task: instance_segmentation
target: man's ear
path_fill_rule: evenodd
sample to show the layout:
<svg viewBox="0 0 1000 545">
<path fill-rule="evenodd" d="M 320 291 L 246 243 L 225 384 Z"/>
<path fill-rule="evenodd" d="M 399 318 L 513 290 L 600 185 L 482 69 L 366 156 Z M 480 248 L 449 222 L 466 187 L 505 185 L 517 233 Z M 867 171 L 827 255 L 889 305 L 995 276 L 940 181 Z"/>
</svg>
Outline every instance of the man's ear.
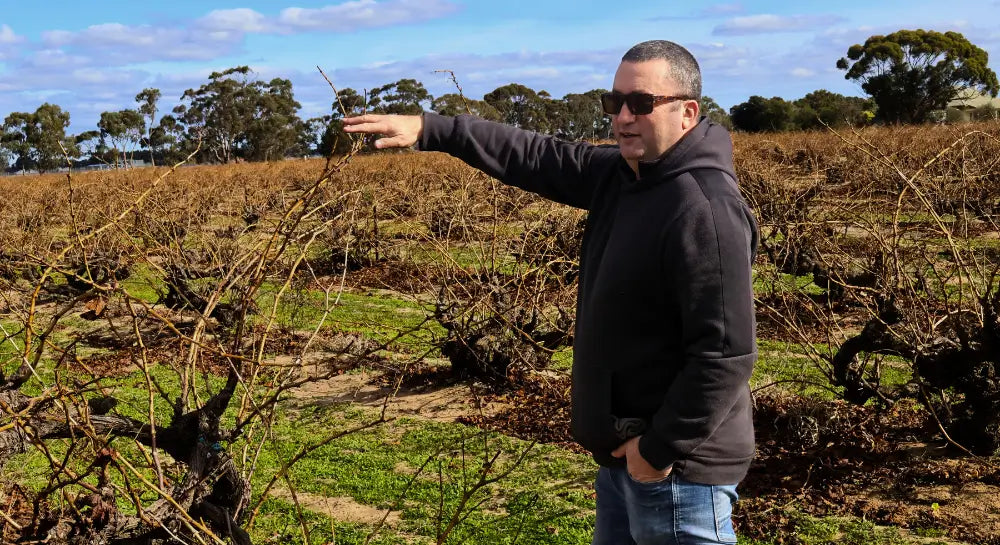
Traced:
<svg viewBox="0 0 1000 545">
<path fill-rule="evenodd" d="M 684 102 L 682 120 L 682 128 L 686 130 L 697 125 L 700 117 L 700 106 L 697 100 L 688 100 Z"/>
</svg>

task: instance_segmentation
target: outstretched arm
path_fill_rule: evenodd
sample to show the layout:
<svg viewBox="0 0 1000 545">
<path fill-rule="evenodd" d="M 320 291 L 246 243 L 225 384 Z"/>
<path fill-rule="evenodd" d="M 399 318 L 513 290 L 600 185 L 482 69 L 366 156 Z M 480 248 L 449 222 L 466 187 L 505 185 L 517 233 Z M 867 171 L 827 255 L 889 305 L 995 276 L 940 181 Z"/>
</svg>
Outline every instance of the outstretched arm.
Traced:
<svg viewBox="0 0 1000 545">
<path fill-rule="evenodd" d="M 408 147 L 414 145 L 420 138 L 423 128 L 423 117 L 419 115 L 388 115 L 367 114 L 360 116 L 343 118 L 344 132 L 353 133 L 380 134 L 384 136 L 375 141 L 375 147 L 379 149 L 398 147 Z"/>
<path fill-rule="evenodd" d="M 443 151 L 506 183 L 541 195 L 554 201 L 585 209 L 590 205 L 598 178 L 589 175 L 591 161 L 596 153 L 600 153 L 604 159 L 613 160 L 619 156 L 616 149 L 606 149 L 596 152 L 597 148 L 585 143 L 567 142 L 514 127 L 463 115 L 452 118 L 431 113 L 420 116 L 370 114 L 344 119 L 344 130 L 350 133 L 370 133 L 383 135 L 375 142 L 376 148 L 407 147 L 418 143 L 418 149 L 430 151 Z"/>
</svg>

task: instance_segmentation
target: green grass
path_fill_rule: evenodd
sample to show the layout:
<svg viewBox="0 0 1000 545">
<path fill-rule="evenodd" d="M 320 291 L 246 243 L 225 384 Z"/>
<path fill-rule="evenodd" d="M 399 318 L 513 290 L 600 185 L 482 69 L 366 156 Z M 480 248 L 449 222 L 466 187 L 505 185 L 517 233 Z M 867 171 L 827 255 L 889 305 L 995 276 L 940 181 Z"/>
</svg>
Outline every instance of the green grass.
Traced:
<svg viewBox="0 0 1000 545">
<path fill-rule="evenodd" d="M 813 273 L 797 276 L 784 273 L 778 273 L 772 268 L 768 270 L 763 270 L 757 265 L 754 269 L 753 282 L 753 291 L 757 294 L 796 292 L 801 292 L 807 295 L 820 295 L 825 293 L 825 289 L 813 283 Z M 766 267 L 774 267 L 769 265 Z"/>
<path fill-rule="evenodd" d="M 807 353 L 807 348 L 798 343 L 758 339 L 759 356 L 750 385 L 755 388 L 777 382 L 783 390 L 796 392 L 805 396 L 823 399 L 832 399 L 836 397 L 833 392 L 823 386 L 831 384 L 824 373 Z M 881 385 L 889 388 L 906 384 L 912 377 L 910 362 L 897 356 L 875 354 L 870 356 L 869 369 L 876 360 L 881 368 Z M 818 343 L 815 347 L 821 354 L 829 352 L 828 346 Z"/>
<path fill-rule="evenodd" d="M 12 358 L 17 358 L 21 353 L 21 349 L 23 348 L 24 334 L 22 330 L 22 325 L 18 322 L 7 320 L 0 320 L 0 325 L 3 329 L 0 329 L 0 365 Z"/>
<path fill-rule="evenodd" d="M 439 511 L 446 521 L 457 510 L 460 492 L 477 478 L 486 453 L 502 452 L 497 467 L 505 471 L 529 445 L 518 440 L 460 425 L 411 420 L 404 420 L 348 436 L 320 448 L 292 469 L 292 480 L 300 491 L 323 496 L 352 498 L 360 503 L 382 509 L 395 508 L 401 511 L 402 522 L 397 530 L 430 539 L 436 535 Z M 452 539 L 468 539 L 470 543 L 508 543 L 521 527 L 521 543 L 579 543 L 587 541 L 592 528 L 593 500 L 588 493 L 594 470 L 590 457 L 569 453 L 550 446 L 533 446 L 522 464 L 505 479 L 474 496 L 474 501 L 483 501 L 483 508 L 471 514 Z M 343 406 L 309 407 L 275 429 L 282 440 L 262 462 L 262 473 L 268 474 L 302 445 L 317 442 L 333 430 L 343 429 L 374 415 Z M 415 471 L 423 466 L 425 472 L 415 477 Z M 398 500 L 409 484 L 404 500 Z"/>
<path fill-rule="evenodd" d="M 507 252 L 511 249 L 509 245 L 497 245 L 495 257 L 490 255 L 491 249 L 488 244 L 452 242 L 443 248 L 427 243 L 411 242 L 397 247 L 402 258 L 414 264 L 422 266 L 442 267 L 450 269 L 457 267 L 466 271 L 479 272 L 494 270 L 502 274 L 509 275 L 523 272 L 529 269 L 530 265 L 519 260 Z"/>
<path fill-rule="evenodd" d="M 251 532 L 253 543 L 259 545 L 300 544 L 304 542 L 300 521 L 294 504 L 280 499 L 267 499 L 262 506 L 261 514 Z M 365 544 L 374 528 L 369 525 L 336 521 L 309 510 L 303 510 L 302 517 L 309 532 L 310 544 Z M 377 533 L 369 543 L 373 545 L 393 545 L 408 541 L 393 531 Z"/>
<path fill-rule="evenodd" d="M 380 342 L 396 339 L 390 348 L 409 352 L 427 350 L 434 338 L 445 334 L 445 330 L 433 319 L 427 320 L 433 312 L 433 306 L 396 297 L 370 294 L 342 293 L 337 303 L 337 293 L 332 293 L 328 301 L 323 291 L 304 289 L 286 291 L 277 308 L 276 321 L 277 325 L 296 330 L 313 331 L 323 318 L 323 329 L 332 332 L 344 332 L 360 334 Z M 277 287 L 270 285 L 263 287 L 257 301 L 261 312 L 257 319 L 263 321 L 272 308 Z"/>
<path fill-rule="evenodd" d="M 774 383 L 783 390 L 796 392 L 804 396 L 831 399 L 835 397 L 832 392 L 820 385 L 829 385 L 827 378 L 806 353 L 805 348 L 797 344 L 778 341 L 758 340 L 759 355 L 751 381 L 752 388 L 756 388 Z"/>
<path fill-rule="evenodd" d="M 550 366 L 555 370 L 569 371 L 571 369 L 573 360 L 573 350 L 570 346 L 559 350 L 553 353 Z"/>
<path fill-rule="evenodd" d="M 788 517 L 791 521 L 789 534 L 795 535 L 794 543 L 806 545 L 934 545 L 941 542 L 927 540 L 926 538 L 944 537 L 946 532 L 934 529 L 926 531 L 917 530 L 910 532 L 905 532 L 893 527 L 878 526 L 866 520 L 846 517 L 816 517 L 804 514 L 790 507 L 786 507 L 782 513 L 774 515 Z M 788 543 L 788 536 L 775 536 L 774 539 L 757 540 L 739 537 L 739 545 L 776 545 Z"/>
<path fill-rule="evenodd" d="M 157 302 L 161 293 L 166 293 L 167 289 L 166 283 L 157 271 L 145 263 L 139 263 L 132 267 L 130 277 L 121 282 L 122 286 L 131 296 L 152 305 Z"/>
<path fill-rule="evenodd" d="M 574 544 L 587 541 L 593 525 L 593 499 L 589 488 L 595 468 L 589 457 L 526 442 L 462 425 L 413 420 L 401 420 L 343 437 L 313 451 L 290 470 L 290 477 L 298 492 L 323 497 L 347 497 L 378 510 L 392 509 L 400 514 L 401 522 L 380 531 L 373 543 L 397 543 L 417 538 L 417 542 L 432 542 L 438 530 L 438 513 L 447 521 L 458 508 L 460 495 L 478 476 L 485 457 L 500 452 L 495 471 L 513 470 L 506 478 L 479 491 L 471 500 L 478 505 L 455 530 L 449 542 L 486 543 L 509 543 L 520 531 L 520 543 Z M 270 477 L 302 447 L 318 443 L 327 436 L 375 419 L 376 413 L 343 405 L 311 406 L 282 410 L 271 431 L 274 439 L 266 442 L 252 486 L 256 501 Z M 264 502 L 254 525 L 249 529 L 256 543 L 303 543 L 301 525 L 289 500 L 272 497 Z M 304 519 L 313 544 L 330 543 L 335 535 L 337 544 L 364 543 L 373 525 L 332 520 L 325 514 L 306 510 Z M 49 465 L 41 453 L 34 450 L 8 461 L 3 475 L 36 492 L 47 484 Z M 116 412 L 144 419 L 145 401 L 144 381 L 134 374 L 115 380 L 114 393 L 122 401 Z M 134 463 L 145 465 L 137 447 L 125 438 L 115 440 L 115 448 Z M 66 452 L 67 442 L 50 440 L 49 447 L 57 459 Z M 157 404 L 157 416 L 165 422 L 170 408 L 166 404 Z M 153 372 L 168 384 L 168 370 L 158 368 Z M 238 457 L 243 441 L 230 446 L 230 452 Z M 119 506 L 126 510 L 131 506 L 127 498 L 119 498 Z M 80 472 L 87 468 L 75 460 L 70 466 Z M 527 450 L 523 463 L 515 466 L 516 459 Z M 120 476 L 112 472 L 112 478 L 120 482 Z M 421 466 L 425 468 L 422 474 L 414 475 Z"/>
<path fill-rule="evenodd" d="M 896 528 L 889 528 L 879 527 L 868 521 L 857 519 L 846 519 L 833 517 L 817 518 L 799 514 L 795 516 L 795 533 L 803 545 L 902 545 L 908 543 Z"/>
<path fill-rule="evenodd" d="M 947 537 L 947 531 L 943 529 L 937 528 L 916 528 L 911 531 L 914 535 L 925 538 L 930 538 Z"/>
<path fill-rule="evenodd" d="M 401 218 L 397 219 L 381 219 L 378 223 L 378 228 L 380 236 L 388 238 L 399 237 L 424 237 L 429 235 L 429 230 L 426 223 L 410 219 Z"/>
<path fill-rule="evenodd" d="M 411 244 L 400 246 L 400 252 L 404 258 L 417 265 L 428 265 L 450 267 L 457 266 L 466 269 L 477 270 L 484 267 L 489 259 L 488 255 L 484 256 L 479 247 L 456 242 L 451 243 L 445 248 L 439 248 L 429 244 L 416 242 Z"/>
<path fill-rule="evenodd" d="M 971 238 L 955 237 L 952 239 L 958 249 L 967 251 L 987 249 L 994 249 L 1000 247 L 1000 239 L 996 238 L 976 237 Z M 932 238 L 921 239 L 931 247 L 938 248 L 940 252 L 950 255 L 951 251 L 951 242 L 945 237 L 932 237 Z"/>
</svg>

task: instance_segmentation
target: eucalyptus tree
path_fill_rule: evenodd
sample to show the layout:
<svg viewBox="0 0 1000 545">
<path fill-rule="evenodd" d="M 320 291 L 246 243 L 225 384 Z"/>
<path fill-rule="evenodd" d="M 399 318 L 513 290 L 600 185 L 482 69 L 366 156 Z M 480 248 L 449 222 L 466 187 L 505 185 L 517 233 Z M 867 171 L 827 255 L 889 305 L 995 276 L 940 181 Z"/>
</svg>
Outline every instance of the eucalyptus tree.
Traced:
<svg viewBox="0 0 1000 545">
<path fill-rule="evenodd" d="M 571 93 L 564 96 L 562 100 L 563 106 L 558 116 L 552 118 L 558 127 L 556 132 L 559 136 L 572 140 L 586 139 L 590 140 L 607 139 L 612 136 L 610 118 L 604 114 L 600 101 L 600 95 L 607 91 L 603 89 L 595 89 L 582 93 Z"/>
<path fill-rule="evenodd" d="M 186 90 L 181 97 L 182 103 L 173 109 L 177 120 L 185 127 L 187 140 L 201 143 L 201 160 L 227 163 L 237 159 L 250 160 L 275 160 L 298 151 L 302 129 L 302 122 L 297 113 L 301 105 L 295 101 L 291 81 L 278 77 L 266 82 L 252 79 L 252 72 L 248 66 L 241 66 L 210 74 L 209 81 L 198 88 Z"/>
<path fill-rule="evenodd" d="M 124 109 L 119 111 L 109 112 L 102 112 L 98 124 L 98 128 L 102 137 L 111 144 L 115 166 L 130 164 L 135 151 L 141 144 L 145 130 L 145 123 L 143 117 L 136 109 Z"/>
<path fill-rule="evenodd" d="M 15 168 L 23 171 L 36 170 L 43 172 L 54 170 L 68 164 L 69 160 L 78 156 L 79 152 L 75 141 L 65 133 L 70 123 L 70 114 L 57 105 L 44 103 L 33 112 L 15 112 L 8 115 L 0 129 L 0 143 L 7 151 L 8 159 L 13 160 Z"/>
<path fill-rule="evenodd" d="M 731 130 L 733 127 L 733 123 L 729 113 L 716 102 L 713 98 L 703 95 L 699 101 L 701 115 L 707 116 L 710 120 Z"/>
<path fill-rule="evenodd" d="M 438 114 L 449 116 L 454 116 L 464 114 L 470 114 L 488 120 L 496 121 L 500 120 L 500 114 L 493 106 L 482 100 L 477 100 L 466 97 L 457 93 L 448 93 L 435 98 L 432 102 L 431 109 Z"/>
<path fill-rule="evenodd" d="M 291 80 L 275 78 L 266 83 L 258 82 L 253 83 L 254 96 L 253 113 L 247 127 L 246 140 L 246 150 L 244 156 L 247 160 L 262 161 L 279 160 L 290 154 L 301 155 L 303 151 L 301 141 L 304 124 L 297 114 L 301 106 L 294 98 Z"/>
<path fill-rule="evenodd" d="M 309 125 L 314 133 L 313 137 L 317 143 L 316 151 L 325 156 L 333 154 L 343 154 L 350 150 L 353 142 L 352 137 L 343 131 L 342 119 L 346 116 L 352 116 L 364 113 L 369 108 L 365 97 L 352 88 L 345 88 L 338 91 L 336 100 L 332 104 L 330 114 L 309 120 Z"/>
<path fill-rule="evenodd" d="M 790 130 L 795 128 L 794 121 L 794 105 L 780 97 L 765 98 L 761 96 L 753 95 L 746 102 L 735 105 L 730 110 L 730 118 L 735 129 L 750 132 L 770 132 Z"/>
<path fill-rule="evenodd" d="M 848 49 L 847 56 L 837 61 L 837 68 L 846 71 L 845 78 L 856 81 L 874 100 L 878 108 L 877 118 L 882 121 L 896 123 L 924 122 L 932 111 L 945 109 L 948 103 L 967 89 L 974 89 L 995 97 L 1000 89 L 997 76 L 988 66 L 988 53 L 973 44 L 959 32 L 941 32 L 920 30 L 900 30 L 888 35 L 875 35 L 868 38 L 864 44 L 855 44 Z"/>
<path fill-rule="evenodd" d="M 511 83 L 495 89 L 485 95 L 483 100 L 497 110 L 500 115 L 500 121 L 523 129 L 542 132 L 548 127 L 549 121 L 546 117 L 545 98 L 540 96 L 535 90 L 521 84 Z"/>
<path fill-rule="evenodd" d="M 135 96 L 135 100 L 139 105 L 138 112 L 146 118 L 147 122 L 146 127 L 148 128 L 146 136 L 146 143 L 149 148 L 150 156 L 150 162 L 155 164 L 155 156 L 156 150 L 152 140 L 152 132 L 155 127 L 155 119 L 157 111 L 158 102 L 162 95 L 161 91 L 156 88 L 146 88 Z"/>
<path fill-rule="evenodd" d="M 425 104 L 431 106 L 433 98 L 421 82 L 413 79 L 401 79 L 395 82 L 374 88 L 368 92 L 368 103 L 369 109 L 380 113 L 397 114 L 418 114 L 422 112 Z"/>
</svg>

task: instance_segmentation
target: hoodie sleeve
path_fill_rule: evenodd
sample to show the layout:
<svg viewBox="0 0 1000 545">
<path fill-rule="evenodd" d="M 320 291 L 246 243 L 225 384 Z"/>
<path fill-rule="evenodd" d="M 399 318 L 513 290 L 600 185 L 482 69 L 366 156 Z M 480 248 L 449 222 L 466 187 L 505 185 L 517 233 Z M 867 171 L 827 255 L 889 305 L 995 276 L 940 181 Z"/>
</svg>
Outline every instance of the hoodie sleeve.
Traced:
<svg viewBox="0 0 1000 545">
<path fill-rule="evenodd" d="M 466 115 L 448 117 L 428 112 L 424 114 L 424 126 L 418 149 L 429 151 L 443 151 L 506 183 L 537 194 L 557 202 L 584 209 L 590 206 L 597 179 L 589 174 L 589 167 L 597 147 L 586 143 L 574 143 Z"/>
<path fill-rule="evenodd" d="M 681 325 L 684 356 L 682 368 L 666 394 L 665 399 L 639 443 L 640 454 L 654 467 L 663 468 L 689 455 L 716 432 L 746 391 L 757 353 L 756 348 L 751 266 L 757 242 L 756 223 L 746 204 L 737 196 L 718 196 L 693 205 L 670 228 L 665 236 L 663 262 L 670 297 L 676 301 Z M 746 440 L 746 437 L 726 437 L 721 442 Z M 752 443 L 752 428 L 736 432 L 749 434 Z"/>
</svg>

